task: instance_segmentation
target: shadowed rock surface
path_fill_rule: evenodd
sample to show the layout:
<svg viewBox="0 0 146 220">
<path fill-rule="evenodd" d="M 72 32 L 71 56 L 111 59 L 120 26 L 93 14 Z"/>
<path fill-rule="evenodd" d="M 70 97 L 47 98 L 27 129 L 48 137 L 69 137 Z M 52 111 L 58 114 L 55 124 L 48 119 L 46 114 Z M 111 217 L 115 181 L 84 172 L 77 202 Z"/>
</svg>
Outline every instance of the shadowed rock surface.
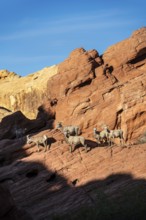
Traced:
<svg viewBox="0 0 146 220">
<path fill-rule="evenodd" d="M 51 149 L 45 153 L 42 147 L 40 152 L 37 152 L 37 147 L 33 145 L 26 145 L 25 141 L 9 140 L 5 139 L 0 141 L 0 183 L 6 184 L 14 200 L 17 209 L 22 209 L 31 215 L 33 219 L 38 220 L 56 219 L 52 216 L 59 216 L 59 219 L 81 219 L 75 216 L 83 210 L 86 214 L 88 210 L 87 218 L 92 210 L 92 220 L 95 214 L 103 219 L 127 219 L 128 216 L 130 220 L 135 216 L 139 219 L 145 219 L 139 217 L 145 217 L 146 199 L 146 164 L 145 160 L 146 154 L 146 145 L 135 145 L 126 147 L 113 146 L 115 147 L 101 146 L 97 147 L 93 140 L 88 141 L 88 145 L 92 149 L 86 153 L 83 147 L 75 148 L 72 154 L 69 151 L 69 147 L 65 142 L 61 145 L 62 134 L 53 130 L 45 130 L 35 135 L 45 134 L 53 138 L 49 140 L 52 142 Z M 71 217 L 60 217 L 68 214 Z M 109 218 L 104 218 L 105 213 Z"/>
</svg>

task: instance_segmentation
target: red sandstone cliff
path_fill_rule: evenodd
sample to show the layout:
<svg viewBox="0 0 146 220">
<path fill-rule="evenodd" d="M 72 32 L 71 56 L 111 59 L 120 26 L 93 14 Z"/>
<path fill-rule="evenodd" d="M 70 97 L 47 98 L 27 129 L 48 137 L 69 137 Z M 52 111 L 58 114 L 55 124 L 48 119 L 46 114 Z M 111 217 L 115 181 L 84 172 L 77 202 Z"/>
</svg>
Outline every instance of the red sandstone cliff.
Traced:
<svg viewBox="0 0 146 220">
<path fill-rule="evenodd" d="M 55 107 L 56 113 L 56 120 L 61 121 L 65 124 L 75 124 L 80 125 L 84 132 L 89 134 L 95 125 L 100 131 L 102 124 L 107 124 L 111 129 L 120 128 L 124 130 L 125 139 L 134 141 L 146 130 L 145 126 L 146 122 L 146 49 L 146 28 L 143 28 L 134 32 L 131 37 L 108 48 L 103 55 L 99 57 L 98 52 L 94 50 L 90 51 L 86 51 L 82 48 L 74 50 L 65 61 L 58 66 L 58 74 L 54 75 L 48 82 L 48 97 L 55 98 L 59 101 Z M 103 68 L 105 64 L 108 64 L 112 71 L 112 75 L 116 78 L 117 82 L 114 83 L 115 78 L 106 78 L 103 74 Z M 101 61 L 102 57 L 103 64 Z"/>
<path fill-rule="evenodd" d="M 146 27 L 134 32 L 131 37 L 119 43 L 108 48 L 101 57 L 96 50 L 86 51 L 82 48 L 74 50 L 65 61 L 61 63 L 56 67 L 51 76 L 49 76 L 50 70 L 45 69 L 45 75 L 39 72 L 23 79 L 16 76 L 13 82 L 6 77 L 2 78 L 0 89 L 8 88 L 5 95 L 3 91 L 0 96 L 1 104 L 0 112 L 2 116 L 6 113 L 7 117 L 4 117 L 0 124 L 0 184 L 4 184 L 9 190 L 11 195 L 0 187 L 3 196 L 0 200 L 0 207 L 5 206 L 5 209 L 0 210 L 0 219 L 4 220 L 12 218 L 18 220 L 22 214 L 23 219 L 47 220 L 54 218 L 51 216 L 60 216 L 53 219 L 80 219 L 79 214 L 82 208 L 87 211 L 87 219 L 108 219 L 140 219 L 144 219 L 146 207 L 146 144 L 131 145 L 130 142 L 136 142 L 145 131 L 146 115 L 146 40 Z M 75 148 L 71 155 L 68 145 L 63 141 L 63 137 L 61 133 L 52 128 L 59 120 L 66 124 L 76 124 L 80 126 L 88 144 L 92 149 L 86 153 L 82 147 Z M 97 127 L 100 131 L 103 124 L 107 124 L 111 129 L 116 128 L 122 128 L 128 144 L 123 146 L 115 145 L 111 147 L 105 146 L 97 146 L 92 134 L 93 127 Z M 16 139 L 12 132 L 14 124 L 27 128 L 27 134 L 36 135 L 48 134 L 48 140 L 51 144 L 51 148 L 48 152 L 44 152 L 42 147 L 41 152 L 37 152 L 37 146 L 26 144 L 26 137 Z M 103 68 L 107 62 L 111 69 L 111 73 L 117 80 L 111 77 L 107 78 L 103 75 Z M 33 107 L 32 114 L 34 118 L 30 120 L 20 113 L 20 109 L 28 117 Z M 14 92 L 16 82 L 21 82 Z M 70 217 L 60 217 L 71 212 Z M 29 103 L 33 96 L 32 104 Z M 10 93 L 13 97 L 9 99 Z M 43 89 L 40 88 L 43 83 Z M 12 88 L 8 89 L 11 84 Z"/>
</svg>

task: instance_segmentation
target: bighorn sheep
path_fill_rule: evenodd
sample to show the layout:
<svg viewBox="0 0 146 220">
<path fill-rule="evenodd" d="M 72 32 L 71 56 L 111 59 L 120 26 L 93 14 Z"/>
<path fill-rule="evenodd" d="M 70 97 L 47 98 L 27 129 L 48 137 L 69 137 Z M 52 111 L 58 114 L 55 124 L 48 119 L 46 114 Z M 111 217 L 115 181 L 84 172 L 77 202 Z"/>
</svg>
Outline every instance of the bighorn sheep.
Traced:
<svg viewBox="0 0 146 220">
<path fill-rule="evenodd" d="M 24 136 L 26 133 L 27 129 L 25 128 L 20 128 L 14 127 L 14 131 L 16 138 L 20 138 Z"/>
<path fill-rule="evenodd" d="M 16 138 L 20 138 L 24 136 L 26 133 L 27 129 L 25 128 L 18 128 L 15 130 L 16 136 Z"/>
<path fill-rule="evenodd" d="M 98 129 L 94 128 L 93 129 L 93 133 L 94 137 L 97 141 L 97 143 L 99 143 L 104 142 L 102 143 L 107 142 L 109 143 L 107 144 L 110 144 L 109 137 L 109 131 L 107 127 L 103 127 L 105 128 L 101 131 L 100 132 L 96 130 Z"/>
<path fill-rule="evenodd" d="M 107 142 L 110 146 L 109 132 L 110 132 L 107 126 L 104 126 L 102 131 L 100 133 L 100 137 L 103 142 Z"/>
<path fill-rule="evenodd" d="M 120 139 L 120 144 L 122 144 L 123 146 L 124 142 L 123 131 L 120 129 L 116 130 L 110 130 L 109 134 L 110 146 L 111 144 L 111 139 L 118 138 Z"/>
<path fill-rule="evenodd" d="M 39 136 L 34 137 L 33 135 L 33 137 L 29 137 L 29 135 L 26 136 L 27 140 L 27 144 L 35 143 L 36 146 L 37 144 L 38 152 L 40 151 L 39 146 L 41 144 L 43 144 L 44 148 L 45 148 L 44 151 L 48 150 L 49 148 L 50 150 L 50 145 L 47 146 L 47 139 L 48 139 L 47 135 Z"/>
<path fill-rule="evenodd" d="M 67 132 L 64 132 L 65 139 L 68 144 L 69 144 L 70 148 L 70 152 L 72 152 L 72 148 L 74 147 L 74 149 L 77 145 L 81 145 L 85 147 L 86 153 L 88 149 L 87 148 L 87 144 L 85 144 L 85 138 L 82 136 L 70 136 L 69 132 L 65 131 Z"/>
<path fill-rule="evenodd" d="M 57 127 L 56 125 L 56 129 L 58 129 L 64 133 L 64 132 L 68 132 L 68 134 L 73 136 L 77 136 L 81 134 L 80 129 L 78 126 L 71 126 L 73 125 L 67 126 L 63 126 L 61 122 L 58 122 Z"/>
</svg>

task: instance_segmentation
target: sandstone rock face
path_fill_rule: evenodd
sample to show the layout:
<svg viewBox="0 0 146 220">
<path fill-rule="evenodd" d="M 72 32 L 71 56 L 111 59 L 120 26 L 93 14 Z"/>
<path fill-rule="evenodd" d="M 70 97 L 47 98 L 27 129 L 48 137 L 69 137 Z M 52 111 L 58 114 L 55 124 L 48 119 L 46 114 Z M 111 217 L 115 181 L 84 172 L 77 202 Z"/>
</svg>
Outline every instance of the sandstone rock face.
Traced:
<svg viewBox="0 0 146 220">
<path fill-rule="evenodd" d="M 86 51 L 82 48 L 74 50 L 66 60 L 58 66 L 58 73 L 48 81 L 48 96 L 54 98 L 58 99 L 57 105 L 55 106 L 56 112 L 56 121 L 62 121 L 65 125 L 70 124 L 77 124 L 84 130 L 82 131 L 91 135 L 93 127 L 97 127 L 98 130 L 101 130 L 104 124 L 108 125 L 110 129 L 114 129 L 118 128 L 123 129 L 125 139 L 128 140 L 134 141 L 145 131 L 146 117 L 146 69 L 146 28 L 143 28 L 134 32 L 131 37 L 108 48 L 102 56 L 99 56 L 95 50 L 91 51 Z M 111 75 L 107 79 L 103 74 L 103 69 L 106 63 L 111 70 Z"/>
<path fill-rule="evenodd" d="M 29 76 L 18 78 L 20 77 L 11 77 L 11 73 L 7 72 L 5 73 L 9 76 L 5 77 L 4 76 L 2 80 L 0 76 L 0 100 L 1 106 L 13 112 L 17 111 L 21 111 L 24 114 L 31 119 L 35 118 L 38 112 L 38 107 L 44 102 L 42 101 L 46 99 L 46 94 L 47 80 L 53 75 L 57 73 L 57 66 L 50 66 L 52 67 L 47 67 L 35 73 L 28 75 Z"/>
<path fill-rule="evenodd" d="M 0 83 L 4 81 L 11 81 L 11 80 L 16 78 L 20 78 L 20 76 L 13 72 L 9 72 L 8 70 L 0 70 Z"/>
</svg>

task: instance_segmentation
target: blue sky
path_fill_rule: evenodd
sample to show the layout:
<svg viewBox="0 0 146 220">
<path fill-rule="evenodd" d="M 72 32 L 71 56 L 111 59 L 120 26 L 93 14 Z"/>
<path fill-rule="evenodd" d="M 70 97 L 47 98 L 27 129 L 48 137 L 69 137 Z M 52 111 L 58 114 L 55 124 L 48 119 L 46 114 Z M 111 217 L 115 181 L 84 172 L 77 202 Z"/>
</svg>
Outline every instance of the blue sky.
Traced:
<svg viewBox="0 0 146 220">
<path fill-rule="evenodd" d="M 125 0 L 121 1 L 115 0 L 108 0 L 104 1 L 94 0 L 37 0 L 0 0 L 0 69 L 5 69 L 16 72 L 18 74 L 23 76 L 33 72 L 35 72 L 45 67 L 60 63 L 69 56 L 70 52 L 75 49 L 81 47 L 85 48 L 86 50 L 95 49 L 101 54 L 110 46 L 127 38 L 132 34 L 132 32 L 142 27 L 146 26 L 146 0 Z"/>
</svg>

